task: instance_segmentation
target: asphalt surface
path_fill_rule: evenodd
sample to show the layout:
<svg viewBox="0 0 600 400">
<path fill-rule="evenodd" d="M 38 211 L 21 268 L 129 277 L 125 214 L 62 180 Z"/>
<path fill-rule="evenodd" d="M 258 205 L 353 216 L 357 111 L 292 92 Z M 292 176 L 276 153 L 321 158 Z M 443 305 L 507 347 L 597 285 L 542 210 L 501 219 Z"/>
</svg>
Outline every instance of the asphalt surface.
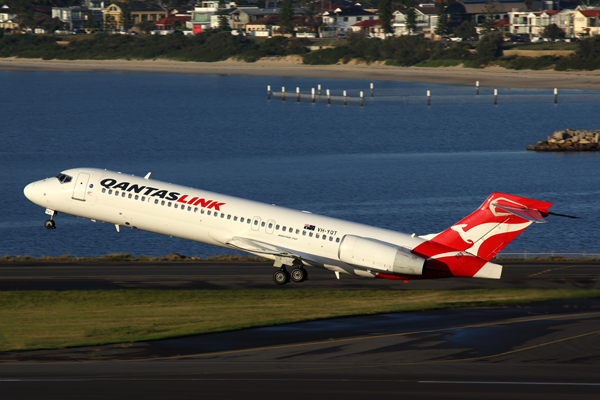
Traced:
<svg viewBox="0 0 600 400">
<path fill-rule="evenodd" d="M 244 288 L 271 289 L 278 287 L 283 290 L 298 289 L 387 289 L 391 290 L 505 288 L 600 288 L 600 262 L 586 261 L 567 261 L 563 262 L 500 262 L 504 267 L 501 280 L 458 278 L 402 282 L 389 280 L 365 278 L 341 275 L 339 281 L 331 271 L 308 267 L 309 280 L 299 284 L 291 282 L 284 286 L 276 286 L 271 278 L 276 269 L 267 263 L 187 262 L 106 262 L 68 263 L 0 263 L 0 291 L 15 290 L 83 290 L 145 288 L 158 289 L 240 289 Z"/>
<path fill-rule="evenodd" d="M 597 399 L 600 392 L 600 299 L 539 303 L 510 308 L 504 307 L 429 311 L 334 319 L 142 343 L 55 350 L 0 353 L 0 398 L 114 399 L 137 398 L 153 399 L 222 398 L 230 399 L 277 398 L 295 399 L 368 398 L 421 399 L 444 398 L 477 399 Z M 338 281 L 331 273 L 309 270 L 310 279 L 303 283 L 278 287 L 270 280 L 274 268 L 259 264 L 211 264 L 195 263 L 44 265 L 0 265 L 1 290 L 20 289 L 9 285 L 24 282 L 22 288 L 115 288 L 138 287 L 176 288 L 229 288 L 246 287 L 326 289 L 339 288 L 423 289 L 457 287 L 544 287 L 597 287 L 600 266 L 593 263 L 566 263 L 561 264 L 505 263 L 504 278 L 499 281 L 477 280 L 492 286 L 447 280 L 408 283 L 345 277 Z"/>
</svg>

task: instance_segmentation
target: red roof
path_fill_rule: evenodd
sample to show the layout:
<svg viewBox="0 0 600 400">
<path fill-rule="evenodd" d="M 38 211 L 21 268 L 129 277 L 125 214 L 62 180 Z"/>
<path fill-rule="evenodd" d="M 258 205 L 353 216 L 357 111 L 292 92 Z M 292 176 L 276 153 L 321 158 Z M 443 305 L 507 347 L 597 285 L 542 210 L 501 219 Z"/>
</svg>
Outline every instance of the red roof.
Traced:
<svg viewBox="0 0 600 400">
<path fill-rule="evenodd" d="M 191 16 L 181 16 L 171 15 L 155 22 L 155 25 L 172 25 L 176 20 L 180 22 L 182 25 L 186 25 L 184 24 L 191 19 Z"/>
<path fill-rule="evenodd" d="M 600 10 L 590 10 L 586 11 L 579 11 L 586 17 L 596 17 L 600 16 Z"/>
<path fill-rule="evenodd" d="M 379 19 L 375 19 L 377 20 L 365 20 L 352 25 L 352 26 L 361 27 L 369 27 L 374 26 L 381 25 L 381 20 Z"/>
</svg>

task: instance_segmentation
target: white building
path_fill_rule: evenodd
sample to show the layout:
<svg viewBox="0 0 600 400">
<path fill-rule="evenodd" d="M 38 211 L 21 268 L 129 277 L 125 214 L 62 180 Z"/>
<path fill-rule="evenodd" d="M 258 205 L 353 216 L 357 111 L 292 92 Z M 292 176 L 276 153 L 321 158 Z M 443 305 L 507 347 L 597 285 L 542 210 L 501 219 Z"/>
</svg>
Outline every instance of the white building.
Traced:
<svg viewBox="0 0 600 400">
<path fill-rule="evenodd" d="M 218 14 L 217 16 L 219 1 L 202 1 L 200 5 L 195 7 L 191 13 L 192 17 L 186 24 L 186 28 L 192 29 L 194 34 L 202 32 L 212 28 L 217 28 L 219 25 Z M 225 4 L 225 8 L 229 11 L 233 11 L 236 6 L 236 2 L 230 2 Z M 231 17 L 228 15 L 229 24 L 231 27 Z"/>
<path fill-rule="evenodd" d="M 354 24 L 367 20 L 374 20 L 378 18 L 376 14 L 370 11 L 366 11 L 359 7 L 350 7 L 346 8 L 338 8 L 333 11 L 323 13 L 323 27 L 321 31 L 321 37 L 336 37 L 339 35 L 344 35 L 351 32 Z"/>
</svg>

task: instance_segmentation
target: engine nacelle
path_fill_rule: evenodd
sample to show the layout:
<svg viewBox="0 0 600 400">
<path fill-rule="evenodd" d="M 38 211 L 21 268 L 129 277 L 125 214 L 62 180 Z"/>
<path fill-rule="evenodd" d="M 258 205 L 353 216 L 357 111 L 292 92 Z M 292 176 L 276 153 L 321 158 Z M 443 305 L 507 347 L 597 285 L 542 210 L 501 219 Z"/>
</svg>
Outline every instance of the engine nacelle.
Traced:
<svg viewBox="0 0 600 400">
<path fill-rule="evenodd" d="M 408 250 L 383 242 L 351 235 L 344 235 L 338 251 L 338 256 L 340 260 L 346 263 L 380 271 L 390 272 L 396 274 L 422 275 L 424 270 L 426 260 L 413 254 Z"/>
</svg>

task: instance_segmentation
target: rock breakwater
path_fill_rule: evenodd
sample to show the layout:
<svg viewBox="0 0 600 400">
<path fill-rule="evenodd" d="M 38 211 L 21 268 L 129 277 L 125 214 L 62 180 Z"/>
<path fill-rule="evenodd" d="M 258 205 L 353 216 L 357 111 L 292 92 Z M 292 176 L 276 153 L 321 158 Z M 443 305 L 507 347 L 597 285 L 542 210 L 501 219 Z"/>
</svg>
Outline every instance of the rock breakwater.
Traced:
<svg viewBox="0 0 600 400">
<path fill-rule="evenodd" d="M 600 130 L 584 130 L 564 129 L 566 130 L 557 131 L 550 135 L 546 141 L 539 141 L 535 146 L 531 145 L 527 146 L 527 150 L 538 151 L 556 151 L 560 152 L 573 151 L 600 151 L 599 138 L 600 140 Z"/>
</svg>

